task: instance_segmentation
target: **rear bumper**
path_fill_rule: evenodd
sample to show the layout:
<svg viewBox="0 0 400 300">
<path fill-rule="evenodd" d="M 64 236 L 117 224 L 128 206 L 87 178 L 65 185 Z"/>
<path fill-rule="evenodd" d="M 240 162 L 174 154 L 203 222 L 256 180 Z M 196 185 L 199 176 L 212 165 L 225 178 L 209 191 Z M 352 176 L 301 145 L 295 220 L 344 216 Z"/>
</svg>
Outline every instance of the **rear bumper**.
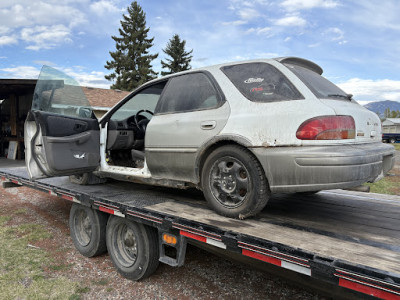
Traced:
<svg viewBox="0 0 400 300">
<path fill-rule="evenodd" d="M 271 192 L 279 193 L 284 192 L 297 192 L 314 191 L 341 188 L 347 188 L 360 185 L 366 182 L 372 182 L 379 179 L 393 167 L 395 149 L 390 145 L 379 143 L 371 143 L 369 144 L 330 146 L 279 147 L 273 148 L 251 148 L 250 150 L 254 153 L 261 163 L 263 167 L 270 185 Z"/>
</svg>

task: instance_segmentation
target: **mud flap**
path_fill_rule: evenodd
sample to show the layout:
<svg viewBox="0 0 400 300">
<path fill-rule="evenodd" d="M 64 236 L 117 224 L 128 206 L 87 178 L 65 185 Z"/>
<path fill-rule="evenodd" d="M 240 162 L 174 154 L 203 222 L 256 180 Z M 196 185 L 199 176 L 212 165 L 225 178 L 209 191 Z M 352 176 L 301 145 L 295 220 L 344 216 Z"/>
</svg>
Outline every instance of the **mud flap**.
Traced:
<svg viewBox="0 0 400 300">
<path fill-rule="evenodd" d="M 159 231 L 159 250 L 160 256 L 159 261 L 168 265 L 175 267 L 179 267 L 183 265 L 185 260 L 186 250 L 187 246 L 187 242 L 185 237 L 181 235 L 172 234 L 169 232 Z M 164 235 L 172 236 L 176 238 L 176 243 L 169 243 L 165 240 Z"/>
</svg>

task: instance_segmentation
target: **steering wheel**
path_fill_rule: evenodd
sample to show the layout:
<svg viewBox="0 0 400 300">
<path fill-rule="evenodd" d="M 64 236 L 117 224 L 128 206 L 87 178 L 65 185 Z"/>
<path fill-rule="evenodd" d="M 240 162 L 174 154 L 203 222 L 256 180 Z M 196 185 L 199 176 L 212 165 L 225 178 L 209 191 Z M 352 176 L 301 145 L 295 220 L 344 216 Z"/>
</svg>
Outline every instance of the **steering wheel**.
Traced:
<svg viewBox="0 0 400 300">
<path fill-rule="evenodd" d="M 143 113 L 147 113 L 153 115 L 153 112 L 152 112 L 148 110 L 140 110 L 135 114 L 134 118 L 134 122 L 138 131 L 137 132 L 137 137 L 139 140 L 144 138 L 147 126 L 150 120 L 144 116 L 143 117 L 142 115 L 143 119 L 139 121 L 139 116 Z"/>
<path fill-rule="evenodd" d="M 142 110 L 144 109 L 140 110 L 135 114 L 134 119 L 135 124 L 139 129 L 139 123 L 138 125 L 139 121 L 138 120 L 140 115 L 143 113 L 147 113 L 153 115 L 154 113 L 148 110 Z M 149 118 L 144 117 L 147 119 Z"/>
</svg>

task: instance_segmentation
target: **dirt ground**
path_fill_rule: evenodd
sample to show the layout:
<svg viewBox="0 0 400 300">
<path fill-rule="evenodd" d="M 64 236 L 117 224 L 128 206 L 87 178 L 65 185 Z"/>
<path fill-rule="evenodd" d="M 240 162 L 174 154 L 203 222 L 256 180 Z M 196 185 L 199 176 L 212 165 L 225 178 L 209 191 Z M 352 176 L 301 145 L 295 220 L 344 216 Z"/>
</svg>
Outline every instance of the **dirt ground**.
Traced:
<svg viewBox="0 0 400 300">
<path fill-rule="evenodd" d="M 156 273 L 148 279 L 138 282 L 127 280 L 118 274 L 112 264 L 107 254 L 94 258 L 86 258 L 79 254 L 75 248 L 69 235 L 68 218 L 71 203 L 65 200 L 23 187 L 18 188 L 0 189 L 0 215 L 5 216 L 9 215 L 13 216 L 7 225 L 17 225 L 26 222 L 43 225 L 50 233 L 52 238 L 34 242 L 31 246 L 33 251 L 38 248 L 45 250 L 54 263 L 50 266 L 44 266 L 44 273 L 50 278 L 65 277 L 80 284 L 80 293 L 78 299 L 181 299 L 309 299 L 326 299 L 322 296 L 299 288 L 291 282 L 237 263 L 233 263 L 193 246 L 188 247 L 185 265 L 179 268 L 175 268 L 161 264 Z M 13 214 L 16 210 L 20 210 L 25 207 L 25 213 Z"/>
</svg>

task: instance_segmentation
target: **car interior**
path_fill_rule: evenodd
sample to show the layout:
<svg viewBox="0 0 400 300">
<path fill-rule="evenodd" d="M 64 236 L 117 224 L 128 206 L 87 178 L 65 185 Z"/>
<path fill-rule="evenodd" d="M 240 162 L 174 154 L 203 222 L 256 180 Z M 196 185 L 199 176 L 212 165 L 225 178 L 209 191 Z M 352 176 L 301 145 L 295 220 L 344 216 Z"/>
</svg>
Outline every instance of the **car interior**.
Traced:
<svg viewBox="0 0 400 300">
<path fill-rule="evenodd" d="M 107 146 L 107 163 L 111 165 L 135 168 L 142 168 L 144 164 L 145 153 L 144 150 L 145 135 L 147 126 L 151 119 L 158 101 L 166 84 L 166 81 L 141 90 L 119 107 L 109 116 L 108 123 Z"/>
</svg>

